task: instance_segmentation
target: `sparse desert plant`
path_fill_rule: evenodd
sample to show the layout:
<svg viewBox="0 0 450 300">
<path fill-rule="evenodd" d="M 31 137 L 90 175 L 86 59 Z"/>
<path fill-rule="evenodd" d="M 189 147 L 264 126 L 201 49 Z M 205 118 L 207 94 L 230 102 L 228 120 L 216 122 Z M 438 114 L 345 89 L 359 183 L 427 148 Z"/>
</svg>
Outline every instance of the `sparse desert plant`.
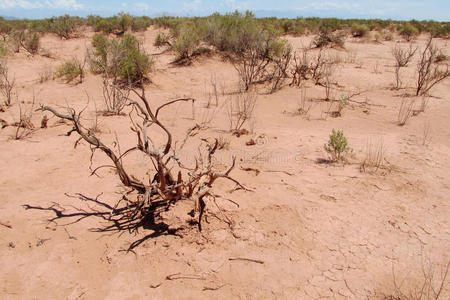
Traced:
<svg viewBox="0 0 450 300">
<path fill-rule="evenodd" d="M 440 52 L 438 48 L 433 44 L 433 39 L 434 38 L 430 37 L 427 42 L 426 46 L 421 55 L 421 58 L 417 66 L 418 70 L 418 74 L 416 86 L 416 96 L 428 94 L 432 87 L 449 77 L 450 77 L 450 72 L 449 65 L 442 66 L 436 63 L 435 64 L 436 57 Z"/>
<path fill-rule="evenodd" d="M 403 96 L 400 106 L 397 119 L 399 127 L 400 126 L 404 126 L 411 116 L 412 116 L 414 108 L 415 100 L 413 99 L 409 99 Z"/>
<path fill-rule="evenodd" d="M 430 139 L 431 132 L 431 128 L 430 121 L 429 123 L 428 121 L 424 123 L 423 133 L 422 138 L 422 145 L 425 146 L 430 142 L 431 138 Z"/>
<path fill-rule="evenodd" d="M 37 54 L 39 52 L 40 42 L 40 36 L 38 33 L 34 32 L 27 32 L 23 31 L 21 35 L 20 40 L 20 44 L 24 50 L 25 49 L 29 54 L 33 55 Z"/>
<path fill-rule="evenodd" d="M 360 167 L 361 172 L 377 172 L 382 166 L 384 158 L 384 152 L 383 141 L 381 138 L 375 142 L 369 139 L 366 144 L 365 155 L 364 160 L 361 162 Z"/>
<path fill-rule="evenodd" d="M 153 45 L 158 48 L 165 46 L 173 47 L 170 41 L 170 36 L 167 34 L 163 32 L 159 32 L 156 37 Z"/>
<path fill-rule="evenodd" d="M 413 279 L 409 272 L 405 272 L 404 277 L 399 280 L 399 275 L 395 273 L 394 266 L 392 268 L 393 287 L 392 292 L 384 293 L 384 300 L 436 300 L 447 299 L 450 297 L 450 293 L 448 287 L 449 283 L 448 278 L 450 275 L 450 260 L 442 267 L 437 264 L 433 263 L 428 259 L 424 262 L 422 262 L 422 268 L 421 272 L 416 274 Z"/>
<path fill-rule="evenodd" d="M 400 77 L 400 70 L 401 68 L 406 67 L 413 57 L 416 52 L 418 48 L 414 47 L 410 44 L 408 49 L 404 49 L 400 47 L 398 43 L 396 43 L 394 47 L 392 49 L 392 53 L 394 57 L 395 61 L 395 70 L 396 84 L 395 88 L 400 88 L 402 83 Z"/>
<path fill-rule="evenodd" d="M 114 84 L 114 79 L 106 77 L 103 80 L 103 97 L 106 109 L 103 113 L 105 115 L 121 115 L 123 108 L 127 105 L 128 97 L 129 99 L 130 90 L 126 88 L 122 90 L 118 85 Z"/>
<path fill-rule="evenodd" d="M 409 23 L 406 23 L 402 26 L 401 26 L 399 30 L 399 34 L 407 41 L 409 42 L 410 41 L 417 37 L 417 34 L 418 36 L 420 32 L 419 31 L 415 26 L 408 22 Z"/>
<path fill-rule="evenodd" d="M 345 156 L 349 153 L 353 150 L 349 147 L 347 139 L 344 134 L 341 130 L 335 131 L 337 130 L 333 129 L 331 135 L 330 135 L 328 143 L 324 145 L 324 150 L 328 153 L 330 157 L 333 162 L 345 161 Z"/>
<path fill-rule="evenodd" d="M 23 36 L 22 32 L 18 30 L 14 30 L 10 32 L 7 39 L 7 43 L 10 48 L 14 53 L 20 53 L 21 43 Z"/>
<path fill-rule="evenodd" d="M 114 78 L 114 84 L 131 85 L 138 85 L 145 81 L 153 65 L 153 60 L 146 54 L 137 38 L 128 33 L 119 38 L 113 39 L 108 39 L 105 35 L 99 34 L 94 35 L 92 43 L 95 50 L 92 56 L 89 60 L 91 65 L 91 70 L 96 73 L 102 73 L 109 77 Z"/>
<path fill-rule="evenodd" d="M 272 67 L 269 73 L 266 78 L 270 84 L 270 89 L 269 93 L 273 93 L 281 89 L 287 77 L 289 77 L 287 72 L 292 58 L 292 46 L 286 41 L 288 40 L 283 40 L 279 45 L 279 49 L 276 50 L 276 55 L 273 56 Z"/>
<path fill-rule="evenodd" d="M 325 63 L 323 67 L 323 74 L 324 80 L 323 78 L 322 85 L 324 86 L 325 90 L 325 99 L 326 101 L 333 100 L 334 97 L 332 93 L 333 89 L 333 80 L 332 82 L 334 71 L 335 73 L 335 65 L 331 63 Z"/>
<path fill-rule="evenodd" d="M 426 95 L 424 95 L 421 97 L 421 101 L 420 104 L 419 109 L 415 112 L 416 114 L 425 112 L 425 111 L 428 107 L 430 98 Z"/>
<path fill-rule="evenodd" d="M 335 32 L 335 33 L 324 31 L 323 31 L 314 39 L 313 43 L 314 47 L 319 48 L 329 47 L 334 48 L 343 49 L 344 47 L 345 41 L 345 37 L 343 33 L 339 33 Z"/>
<path fill-rule="evenodd" d="M 173 44 L 172 49 L 177 53 L 176 62 L 185 63 L 190 63 L 192 56 L 196 53 L 199 48 L 200 38 L 197 31 L 195 27 L 188 24 L 181 27 Z"/>
<path fill-rule="evenodd" d="M 19 140 L 23 139 L 27 137 L 34 131 L 35 127 L 33 123 L 32 122 L 32 118 L 34 111 L 35 98 L 33 94 L 33 99 L 31 104 L 30 105 L 24 104 L 26 105 L 22 105 L 20 101 L 16 101 L 18 102 L 19 110 L 19 121 L 13 124 L 16 128 L 13 138 L 13 139 L 18 140 Z"/>
<path fill-rule="evenodd" d="M 365 37 L 369 32 L 370 31 L 367 25 L 354 23 L 351 27 L 351 32 L 353 37 L 359 37 L 357 38 Z"/>
<path fill-rule="evenodd" d="M 50 31 L 54 33 L 61 38 L 68 39 L 70 39 L 73 35 L 75 31 L 76 27 L 73 17 L 72 17 L 68 15 L 64 15 L 56 18 L 51 19 Z"/>
<path fill-rule="evenodd" d="M 312 106 L 311 102 L 310 101 L 307 96 L 307 89 L 306 87 L 302 85 L 301 87 L 300 96 L 295 113 L 299 115 L 303 115 L 307 116 Z"/>
<path fill-rule="evenodd" d="M 56 78 L 59 78 L 64 77 L 66 83 L 69 83 L 78 78 L 77 84 L 83 82 L 85 61 L 83 62 L 76 58 L 72 58 L 71 60 L 68 60 L 62 63 L 62 64 L 58 66 L 54 74 Z"/>
<path fill-rule="evenodd" d="M 137 144 L 129 149 L 122 152 L 105 143 L 102 139 L 93 132 L 89 131 L 83 126 L 81 114 L 70 108 L 64 113 L 58 111 L 52 107 L 46 106 L 41 106 L 40 110 L 50 112 L 57 117 L 70 122 L 73 126 L 73 132 L 77 133 L 83 141 L 91 145 L 92 155 L 99 149 L 111 162 L 111 166 L 100 166 L 91 172 L 96 175 L 102 168 L 108 167 L 113 169 L 124 186 L 136 193 L 126 192 L 115 205 L 101 205 L 99 201 L 94 201 L 98 206 L 85 211 L 87 215 L 99 217 L 108 223 L 100 231 L 116 231 L 127 230 L 131 232 L 135 232 L 142 228 L 153 228 L 157 233 L 174 232 L 195 224 L 202 231 L 202 217 L 209 201 L 214 201 L 216 196 L 213 190 L 217 179 L 226 179 L 236 184 L 235 189 L 247 189 L 229 175 L 235 166 L 235 158 L 225 171 L 219 171 L 213 161 L 219 142 L 198 142 L 199 156 L 195 158 L 196 164 L 191 160 L 187 161 L 180 156 L 186 143 L 190 141 L 191 133 L 195 128 L 188 130 L 185 139 L 180 143 L 175 143 L 171 132 L 159 118 L 161 111 L 171 105 L 180 102 L 192 101 L 192 99 L 176 99 L 168 102 L 154 109 L 146 97 L 144 89 L 131 91 L 137 96 L 137 101 L 129 101 L 132 107 L 131 120 L 131 128 L 137 139 Z M 148 178 L 140 179 L 137 168 L 127 169 L 125 163 L 129 155 L 135 151 L 147 159 L 141 165 L 148 174 Z M 47 208 L 25 205 L 26 209 L 47 210 L 56 214 L 55 220 L 75 216 L 56 205 Z M 153 135 L 154 130 L 164 132 L 166 138 L 163 143 L 157 145 Z M 80 195 L 80 199 L 88 201 L 89 198 Z M 171 213 L 182 219 L 181 224 L 178 218 L 171 217 Z M 137 245 L 131 244 L 129 250 L 133 249 Z M 98 213 L 100 208 L 108 212 Z"/>
<path fill-rule="evenodd" d="M 4 58 L 7 55 L 8 51 L 8 46 L 6 41 L 0 41 L 0 59 Z"/>
<path fill-rule="evenodd" d="M 253 84 L 258 83 L 268 82 L 273 84 L 272 89 L 275 85 L 276 89 L 280 87 L 280 82 L 284 81 L 284 77 L 287 77 L 287 66 L 286 62 L 290 61 L 291 57 L 291 46 L 285 40 L 281 40 L 271 33 L 271 32 L 256 28 L 252 31 L 249 37 L 241 37 L 243 45 L 248 46 L 235 51 L 235 55 L 234 66 L 238 73 L 243 90 L 248 91 Z M 270 73 L 271 68 L 275 73 Z"/>
<path fill-rule="evenodd" d="M 223 150 L 221 149 L 228 150 L 229 150 L 230 144 L 230 140 L 223 136 L 220 136 L 218 139 L 218 150 Z"/>
<path fill-rule="evenodd" d="M 338 101 L 337 102 L 337 109 L 331 112 L 331 116 L 336 118 L 337 117 L 342 117 L 343 113 L 343 110 L 348 106 L 350 99 L 351 98 L 347 95 L 341 94 L 341 95 Z"/>
<path fill-rule="evenodd" d="M 10 76 L 8 67 L 6 59 L 0 59 L 0 91 L 3 95 L 5 97 L 4 104 L 7 106 L 11 106 L 12 102 L 13 90 L 15 86 L 15 79 Z"/>
<path fill-rule="evenodd" d="M 47 66 L 38 74 L 39 77 L 37 81 L 41 84 L 50 80 L 53 78 L 53 71 L 51 67 Z"/>
<path fill-rule="evenodd" d="M 257 93 L 254 91 L 244 91 L 237 94 L 229 100 L 227 113 L 230 125 L 230 131 L 234 133 L 242 129 L 243 125 L 252 118 L 254 110 L 256 106 L 257 97 Z"/>
<path fill-rule="evenodd" d="M 315 85 L 320 85 L 324 86 L 326 84 L 323 82 L 330 78 L 335 70 L 335 62 L 332 58 L 331 60 L 327 51 L 320 49 L 310 66 L 311 79 L 313 80 Z"/>
<path fill-rule="evenodd" d="M 309 49 L 304 48 L 301 55 L 296 52 L 294 53 L 293 58 L 294 64 L 293 69 L 291 72 L 293 79 L 291 83 L 291 85 L 301 86 L 302 81 L 307 80 L 309 75 L 311 74 L 310 63 L 309 59 L 308 52 Z"/>
</svg>

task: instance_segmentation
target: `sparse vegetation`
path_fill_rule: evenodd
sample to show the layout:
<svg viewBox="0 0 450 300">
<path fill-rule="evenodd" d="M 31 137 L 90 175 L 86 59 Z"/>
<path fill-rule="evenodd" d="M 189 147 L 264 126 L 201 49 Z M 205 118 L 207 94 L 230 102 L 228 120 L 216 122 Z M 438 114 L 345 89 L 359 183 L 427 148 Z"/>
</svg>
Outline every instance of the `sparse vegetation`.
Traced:
<svg viewBox="0 0 450 300">
<path fill-rule="evenodd" d="M 34 32 L 35 33 L 27 32 L 22 32 L 22 33 L 19 37 L 20 44 L 24 50 L 25 49 L 29 54 L 33 55 L 37 54 L 39 52 L 40 42 L 40 36 L 38 33 Z"/>
<path fill-rule="evenodd" d="M 412 116 L 414 108 L 415 100 L 413 99 L 408 99 L 407 97 L 403 97 L 400 106 L 398 114 L 398 118 L 397 118 L 399 127 L 400 126 L 404 126 L 411 116 Z"/>
<path fill-rule="evenodd" d="M 244 124 L 252 118 L 255 107 L 256 107 L 257 95 L 255 91 L 244 91 L 239 93 L 233 98 L 229 100 L 228 104 L 228 108 L 227 112 L 230 125 L 230 131 L 234 133 L 239 132 L 242 128 Z"/>
<path fill-rule="evenodd" d="M 55 73 L 55 77 L 58 78 L 64 77 L 66 83 L 69 83 L 73 81 L 78 78 L 78 81 L 75 83 L 81 83 L 83 82 L 85 61 L 83 62 L 76 58 L 72 58 L 72 59 L 64 62 L 56 69 Z"/>
</svg>

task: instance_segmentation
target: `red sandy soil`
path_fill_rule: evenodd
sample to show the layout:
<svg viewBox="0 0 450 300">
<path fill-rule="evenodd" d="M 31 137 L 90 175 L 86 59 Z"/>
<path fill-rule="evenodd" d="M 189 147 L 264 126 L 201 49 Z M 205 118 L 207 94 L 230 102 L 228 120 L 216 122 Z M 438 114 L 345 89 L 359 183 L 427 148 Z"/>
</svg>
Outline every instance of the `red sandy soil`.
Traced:
<svg viewBox="0 0 450 300">
<path fill-rule="evenodd" d="M 37 130 L 23 140 L 12 140 L 16 128 L 10 126 L 0 130 L 0 294 L 2 299 L 157 299 L 240 298 L 244 299 L 289 298 L 380 299 L 394 292 L 394 279 L 405 294 L 423 284 L 425 274 L 434 274 L 433 285 L 438 287 L 450 255 L 450 126 L 450 79 L 434 87 L 426 111 L 410 118 L 405 126 L 398 126 L 397 117 L 403 94 L 414 93 L 417 54 L 414 62 L 401 71 L 404 89 L 393 90 L 394 72 L 391 50 L 396 40 L 379 43 L 348 39 L 344 50 L 333 50 L 335 57 L 341 61 L 332 79 L 339 84 L 333 96 L 361 91 L 345 108 L 341 117 L 334 118 L 328 114 L 330 102 L 324 101 L 325 88 L 308 83 L 306 92 L 312 107 L 307 115 L 296 115 L 301 94 L 299 88 L 287 86 L 277 93 L 268 95 L 260 86 L 255 115 L 245 127 L 252 132 L 240 138 L 230 135 L 226 107 L 238 87 L 238 75 L 233 66 L 218 55 L 197 58 L 190 66 L 176 66 L 171 64 L 176 54 L 152 47 L 157 29 L 137 34 L 157 63 L 146 92 L 155 106 L 176 97 L 187 96 L 196 98 L 194 121 L 190 104 L 181 103 L 166 110 L 161 118 L 174 133 L 176 139 L 181 139 L 188 128 L 211 117 L 212 121 L 195 139 L 221 137 L 230 142 L 230 148 L 218 151 L 219 163 L 228 164 L 232 155 L 238 155 L 238 163 L 231 175 L 254 192 L 238 191 L 229 194 L 230 184 L 222 181 L 214 188 L 215 192 L 237 203 L 239 207 L 226 200 L 217 200 L 220 210 L 211 202 L 202 234 L 194 227 L 182 231 L 180 236 L 164 235 L 146 239 L 131 252 L 122 251 L 135 241 L 151 235 L 152 231 L 143 229 L 136 235 L 127 232 L 107 234 L 89 231 L 104 225 L 97 218 L 89 218 L 63 227 L 72 220 L 59 220 L 57 224 L 46 221 L 54 215 L 50 212 L 23 209 L 24 204 L 47 207 L 53 204 L 86 208 L 79 200 L 65 196 L 80 193 L 91 196 L 113 205 L 124 191 L 115 173 L 106 169 L 99 172 L 99 177 L 89 175 L 90 153 L 88 145 L 82 141 L 75 150 L 76 135 L 64 136 L 71 127 L 50 116 L 49 128 Z M 83 58 L 93 32 L 86 32 L 84 37 L 63 41 L 51 35 L 42 38 L 42 44 L 54 57 L 31 56 L 21 53 L 9 57 L 10 73 L 16 77 L 18 100 L 22 109 L 29 109 L 35 94 L 35 108 L 41 103 L 58 107 L 70 106 L 79 110 L 88 103 L 84 124 L 94 124 L 95 109 L 103 109 L 101 75 L 88 74 L 83 84 L 69 85 L 57 79 L 39 83 L 39 74 L 56 68 L 61 62 L 74 56 Z M 117 134 L 122 150 L 136 142 L 130 131 L 128 116 L 107 117 L 98 116 L 99 136 L 112 146 Z M 343 130 L 353 150 L 347 165 L 317 163 L 328 157 L 323 148 L 333 128 Z M 383 168 L 361 172 L 360 164 L 365 158 L 369 141 L 374 145 L 382 142 L 384 151 Z M 219 107 L 206 108 L 212 75 L 216 77 L 220 92 Z M 19 105 L 14 98 L 14 105 L 0 114 L 0 118 L 12 123 L 18 121 Z M 309 43 L 311 37 L 288 37 L 295 50 Z M 135 157 L 126 165 L 130 169 L 142 169 L 143 157 Z M 449 40 L 436 40 L 445 53 L 450 55 Z M 108 161 L 102 153 L 96 153 L 94 167 Z M 449 276 L 440 299 L 450 299 Z M 43 113 L 35 112 L 32 121 L 38 129 Z M 252 137 L 259 137 L 260 145 L 245 146 Z M 427 37 L 423 36 L 414 42 L 422 50 Z M 241 170 L 244 168 L 258 169 L 260 173 Z"/>
</svg>

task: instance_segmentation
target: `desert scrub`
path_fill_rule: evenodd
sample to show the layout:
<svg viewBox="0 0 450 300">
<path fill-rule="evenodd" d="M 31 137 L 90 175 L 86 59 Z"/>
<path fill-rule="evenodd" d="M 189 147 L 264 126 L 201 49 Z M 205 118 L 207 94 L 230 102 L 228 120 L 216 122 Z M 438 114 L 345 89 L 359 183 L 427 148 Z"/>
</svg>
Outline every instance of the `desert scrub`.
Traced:
<svg viewBox="0 0 450 300">
<path fill-rule="evenodd" d="M 40 40 L 40 36 L 38 33 L 34 32 L 35 33 L 27 32 L 23 32 L 20 36 L 20 44 L 29 54 L 33 55 L 38 53 L 39 52 Z"/>
<path fill-rule="evenodd" d="M 153 60 L 145 53 L 136 37 L 128 33 L 119 38 L 109 39 L 104 35 L 100 34 L 96 34 L 93 38 L 92 44 L 94 48 L 93 58 L 91 58 L 91 70 L 95 73 L 102 73 L 109 77 L 114 78 L 114 84 L 120 83 L 125 84 L 136 84 L 145 80 L 153 64 Z"/>
<path fill-rule="evenodd" d="M 415 26 L 409 23 L 405 23 L 404 25 L 399 28 L 399 33 L 406 41 L 410 41 L 414 39 L 415 37 L 419 35 L 420 32 L 419 31 Z"/>
<path fill-rule="evenodd" d="M 351 32 L 353 37 L 362 37 L 366 36 L 369 32 L 370 31 L 368 26 L 363 24 L 354 23 L 353 25 L 352 23 Z"/>
<path fill-rule="evenodd" d="M 324 148 L 326 152 L 330 155 L 332 161 L 336 162 L 341 161 L 345 161 L 345 156 L 349 153 L 353 151 L 352 148 L 349 147 L 347 139 L 344 134 L 341 130 L 335 131 L 337 130 L 333 129 L 331 135 L 330 135 L 328 143 L 324 145 Z"/>
<path fill-rule="evenodd" d="M 59 78 L 64 77 L 65 82 L 68 83 L 72 82 L 74 80 L 78 77 L 79 77 L 79 81 L 76 83 L 81 83 L 83 79 L 84 75 L 84 64 L 77 59 L 76 58 L 72 58 L 72 59 L 64 62 L 60 65 L 58 67 L 55 72 L 55 78 Z"/>
<path fill-rule="evenodd" d="M 74 32 L 76 28 L 76 24 L 75 23 L 74 18 L 68 15 L 64 15 L 56 18 L 52 18 L 50 22 L 50 31 L 54 33 L 61 38 L 68 39 L 72 37 Z"/>
<path fill-rule="evenodd" d="M 172 46 L 170 42 L 170 37 L 169 35 L 164 33 L 165 32 L 159 32 L 155 40 L 153 45 L 158 48 L 162 47 L 166 45 L 170 47 Z"/>
<path fill-rule="evenodd" d="M 345 37 L 343 33 L 338 33 L 336 32 L 332 33 L 325 31 L 321 31 L 318 36 L 314 39 L 313 44 L 316 48 L 330 47 L 333 48 L 344 48 L 345 41 L 344 38 Z"/>
</svg>

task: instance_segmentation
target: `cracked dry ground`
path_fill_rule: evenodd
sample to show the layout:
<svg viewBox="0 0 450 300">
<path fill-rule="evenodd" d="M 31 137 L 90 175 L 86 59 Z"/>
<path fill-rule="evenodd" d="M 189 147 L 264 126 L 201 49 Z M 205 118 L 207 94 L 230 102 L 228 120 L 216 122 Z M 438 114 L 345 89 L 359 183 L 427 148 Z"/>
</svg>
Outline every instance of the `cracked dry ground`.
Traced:
<svg viewBox="0 0 450 300">
<path fill-rule="evenodd" d="M 45 222 L 51 213 L 23 210 L 22 204 L 49 205 L 53 202 L 79 207 L 80 203 L 63 195 L 80 192 L 91 197 L 103 192 L 101 199 L 113 203 L 122 190 L 114 173 L 106 171 L 99 177 L 89 177 L 89 153 L 87 145 L 82 144 L 73 150 L 74 137 L 61 136 L 70 128 L 51 119 L 47 130 L 40 130 L 24 141 L 10 141 L 11 130 L 7 128 L 0 132 L 1 171 L 0 198 L 0 221 L 12 227 L 0 226 L 0 294 L 3 299 L 47 298 L 52 299 L 137 299 L 141 298 L 192 299 L 204 298 L 281 299 L 380 299 L 394 292 L 394 278 L 404 292 L 412 291 L 423 282 L 423 273 L 433 273 L 436 287 L 449 258 L 450 238 L 450 130 L 448 126 L 450 82 L 435 87 L 428 111 L 412 118 L 404 127 L 396 126 L 396 119 L 402 91 L 389 90 L 394 78 L 390 50 L 394 42 L 369 44 L 348 40 L 345 51 L 336 51 L 344 58 L 337 74 L 339 84 L 349 90 L 360 88 L 368 91 L 357 101 L 370 100 L 370 106 L 350 105 L 341 118 L 323 118 L 323 87 L 308 86 L 308 95 L 315 100 L 309 118 L 288 114 L 296 109 L 300 93 L 297 88 L 287 87 L 273 95 L 260 94 L 252 126 L 256 135 L 264 135 L 264 145 L 245 146 L 250 136 L 234 137 L 227 133 L 228 125 L 225 111 L 217 112 L 210 129 L 203 131 L 198 138 L 223 136 L 230 141 L 230 149 L 217 152 L 224 162 L 234 153 L 241 159 L 232 175 L 255 192 L 227 192 L 231 186 L 221 182 L 215 191 L 237 203 L 239 207 L 228 201 L 218 200 L 219 209 L 211 202 L 201 235 L 193 228 L 182 232 L 182 236 L 161 236 L 146 240 L 130 254 L 119 250 L 152 232 L 141 230 L 137 236 L 126 233 L 110 235 L 89 232 L 90 228 L 101 226 L 97 219 L 89 219 L 65 227 Z M 34 81 L 44 66 L 54 66 L 75 54 L 82 55 L 92 33 L 86 33 L 86 38 L 64 41 L 48 36 L 43 39 L 43 45 L 56 54 L 57 60 L 16 55 L 9 61 L 19 83 L 19 96 L 29 100 L 33 87 L 40 101 L 54 105 L 69 103 L 76 107 L 84 107 L 83 91 L 101 103 L 101 78 L 90 73 L 82 85 L 70 86 L 53 80 L 39 85 Z M 186 67 L 172 67 L 173 53 L 157 55 L 157 65 L 148 90 L 152 100 L 160 103 L 183 93 L 198 99 L 198 118 L 205 112 L 205 84 L 215 73 L 228 88 L 237 85 L 237 76 L 234 68 L 217 57 L 203 58 Z M 343 129 L 354 151 L 350 163 L 344 166 L 316 163 L 327 155 L 322 149 L 333 127 Z M 369 138 L 376 140 L 382 138 L 387 167 L 372 173 L 361 173 L 359 163 L 365 156 L 364 150 Z M 102 138 L 112 142 L 116 132 L 124 145 L 134 142 L 134 137 L 127 137 L 129 127 L 127 117 L 101 117 Z M 179 138 L 191 124 L 191 112 L 180 106 L 166 112 L 162 118 Z M 155 53 L 152 42 L 158 31 L 151 29 L 140 36 L 148 53 Z M 412 87 L 415 64 L 404 72 L 406 84 Z M 310 38 L 289 38 L 296 50 Z M 423 145 L 424 123 L 431 127 L 431 138 Z M 18 106 L 0 115 L 4 119 L 12 119 Z M 448 279 L 441 299 L 448 299 L 450 294 Z M 99 165 L 107 161 L 99 154 L 94 162 Z M 449 51 L 447 41 L 438 41 L 445 52 Z M 128 163 L 129 168 L 138 167 L 140 160 Z M 345 56 L 356 56 L 357 62 L 346 61 Z M 376 64 L 382 73 L 372 72 Z M 41 116 L 37 115 L 33 121 L 38 124 Z M 416 42 L 422 47 L 423 37 Z"/>
</svg>

